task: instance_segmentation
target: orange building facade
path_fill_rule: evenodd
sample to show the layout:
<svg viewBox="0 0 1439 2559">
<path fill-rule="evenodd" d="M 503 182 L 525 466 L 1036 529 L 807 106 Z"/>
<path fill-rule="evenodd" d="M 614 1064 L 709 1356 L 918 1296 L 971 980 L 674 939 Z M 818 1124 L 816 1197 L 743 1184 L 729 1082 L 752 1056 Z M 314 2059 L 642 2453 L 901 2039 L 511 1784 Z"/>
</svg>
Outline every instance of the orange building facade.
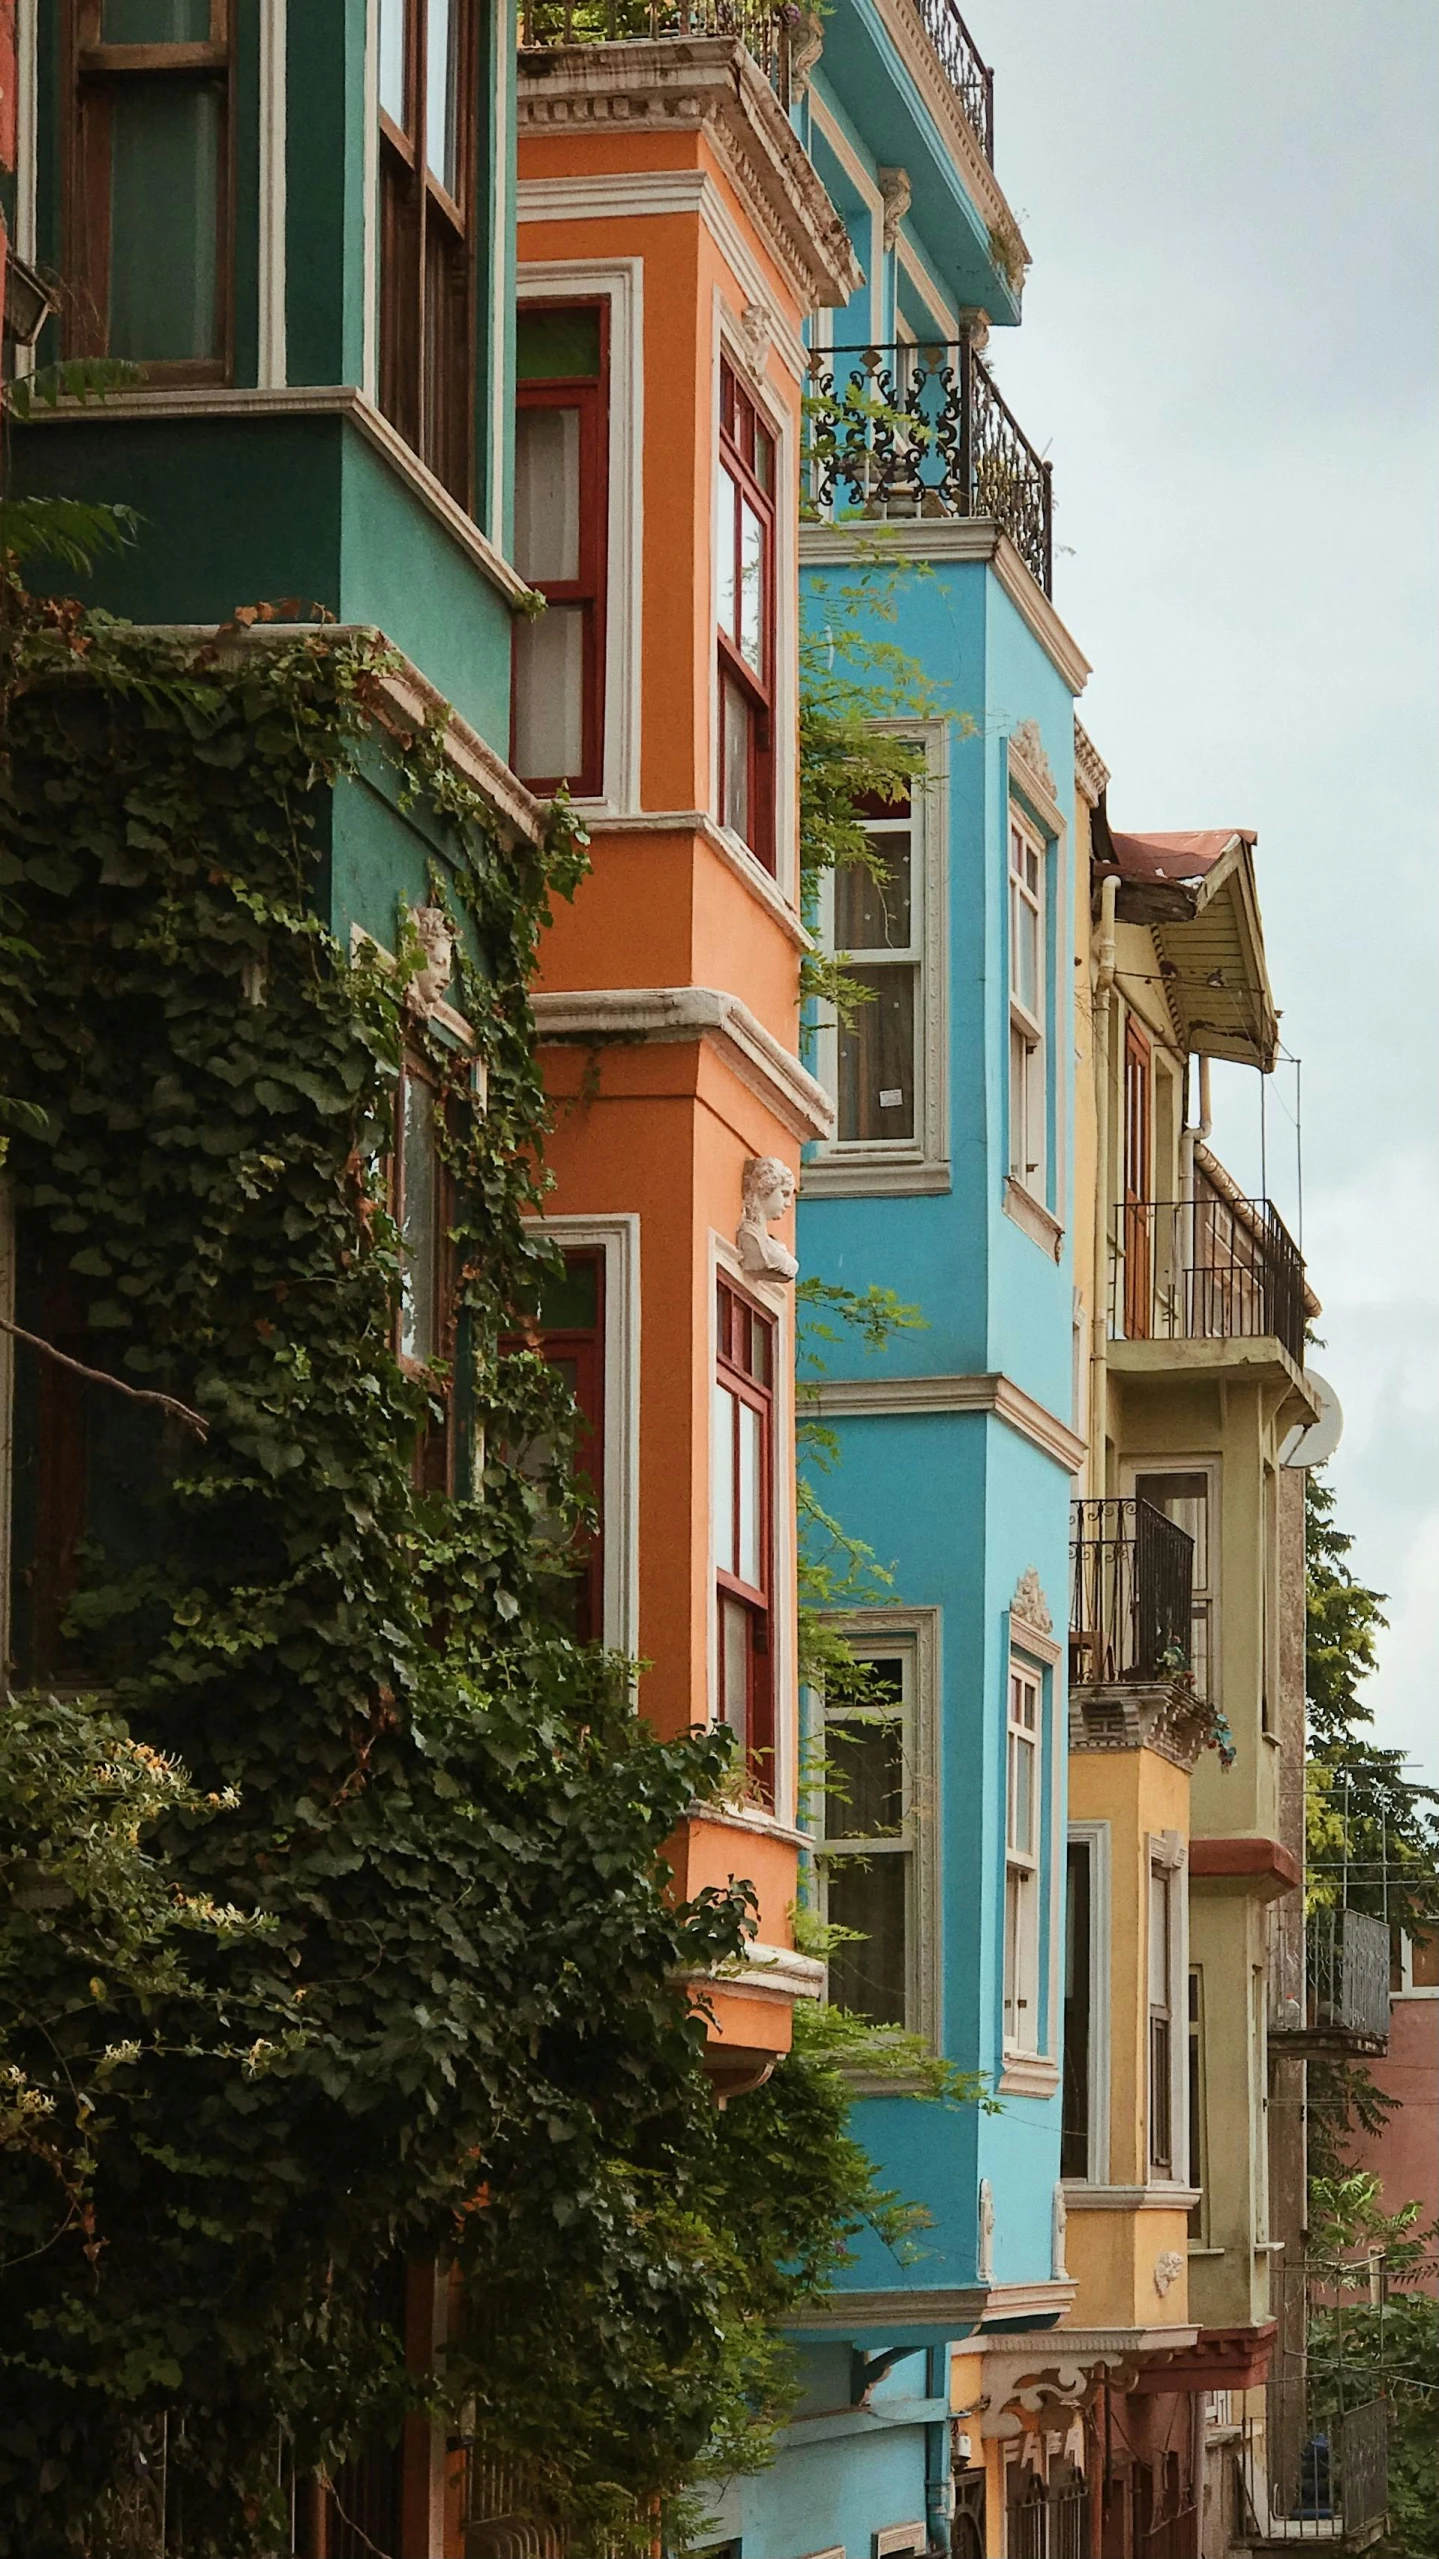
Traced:
<svg viewBox="0 0 1439 2559">
<path fill-rule="evenodd" d="M 816 305 L 843 301 L 856 280 L 850 243 L 761 71 L 737 42 L 708 37 L 666 44 L 590 43 L 520 55 L 515 563 L 548 603 L 517 644 L 514 769 L 539 789 L 568 772 L 592 839 L 592 874 L 545 938 L 535 1006 L 546 1084 L 554 1104 L 551 1215 L 589 1341 L 556 1339 L 556 1354 L 577 1353 L 604 1518 L 589 1629 L 642 1660 L 641 1708 L 662 1734 L 723 1720 L 736 1733 L 733 1807 L 696 1816 L 671 1851 L 682 1893 L 741 1874 L 757 1887 L 758 1935 L 742 1977 L 707 1986 L 711 2071 L 721 2096 L 757 2083 L 790 2041 L 793 2000 L 819 1994 L 822 1968 L 794 1951 L 798 1733 L 793 1399 L 793 1197 L 803 1141 L 827 1130 L 831 1106 L 799 1060 L 797 533 L 804 317 Z"/>
</svg>

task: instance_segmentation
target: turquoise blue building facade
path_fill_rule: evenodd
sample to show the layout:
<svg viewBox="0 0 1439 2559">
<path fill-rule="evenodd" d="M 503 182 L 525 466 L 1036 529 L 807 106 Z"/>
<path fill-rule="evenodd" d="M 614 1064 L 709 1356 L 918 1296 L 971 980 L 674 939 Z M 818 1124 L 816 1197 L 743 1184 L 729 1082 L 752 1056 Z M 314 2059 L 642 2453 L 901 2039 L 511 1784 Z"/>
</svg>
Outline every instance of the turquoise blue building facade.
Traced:
<svg viewBox="0 0 1439 2559">
<path fill-rule="evenodd" d="M 889 2185 L 930 2218 L 907 2263 L 868 2235 L 801 2347 L 805 2392 L 773 2469 L 731 2489 L 715 2518 L 715 2542 L 747 2559 L 1005 2548 L 1006 2460 L 984 2354 L 1059 2323 L 1075 2296 L 1065 2270 L 1061 2154 L 1067 1713 L 1064 1635 L 1076 1428 L 1075 1293 L 1069 1241 L 1073 1103 L 1073 708 L 1088 668 L 1051 604 L 1050 475 L 1001 400 L 984 344 L 1017 319 L 1026 253 L 993 174 L 993 83 L 954 13 L 851 0 L 829 19 L 795 115 L 813 160 L 848 224 L 866 281 L 847 311 L 823 315 L 813 337 L 817 453 L 801 540 L 802 607 L 815 634 L 856 628 L 903 651 L 925 679 L 925 716 L 888 722 L 923 750 L 909 808 L 874 807 L 873 841 L 890 874 L 882 888 L 842 875 L 825 901 L 824 938 L 870 989 L 848 1027 L 820 1018 L 815 1063 L 839 1106 L 834 1137 L 811 1151 L 799 1204 L 799 1250 L 805 1274 L 860 1293 L 878 1282 L 921 1315 L 877 1353 L 831 1349 L 820 1404 L 840 1454 L 821 1496 L 892 1577 L 850 1621 L 875 1691 L 862 1712 L 810 1705 L 838 1783 L 816 1825 L 815 1899 L 841 1936 L 831 1956 L 831 1997 L 923 2038 L 961 2072 L 980 2074 L 998 2111 L 871 2085 L 856 2092 L 854 2127 Z"/>
</svg>

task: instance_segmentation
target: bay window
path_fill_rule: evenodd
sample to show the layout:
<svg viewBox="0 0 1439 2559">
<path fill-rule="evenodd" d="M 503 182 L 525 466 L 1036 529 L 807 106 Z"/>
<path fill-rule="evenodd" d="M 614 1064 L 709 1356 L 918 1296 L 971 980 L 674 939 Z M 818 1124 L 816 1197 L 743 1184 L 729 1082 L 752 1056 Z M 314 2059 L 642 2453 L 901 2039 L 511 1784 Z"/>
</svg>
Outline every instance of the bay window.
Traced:
<svg viewBox="0 0 1439 2559">
<path fill-rule="evenodd" d="M 829 2000 L 882 2026 L 910 2026 L 916 1816 L 913 1784 L 916 1659 L 912 1643 L 876 1652 L 854 1648 L 870 1675 L 867 1703 L 826 1708 L 824 1726 L 826 1774 L 822 1868 L 825 1924 L 855 1934 L 839 1938 L 828 1958 Z"/>
<path fill-rule="evenodd" d="M 1014 1181 L 1037 1198 L 1044 1197 L 1047 1162 L 1047 1114 L 1045 1036 L 1047 1002 L 1043 850 L 1024 824 L 1011 814 L 1009 833 L 1008 907 L 1010 1028 L 1009 1073 L 1009 1174 Z"/>
<path fill-rule="evenodd" d="M 1043 1814 L 1041 1684 L 1038 1673 L 1011 1661 L 1008 1680 L 1006 1776 L 1006 1865 L 1003 1977 L 1003 2039 L 1006 2050 L 1031 2054 L 1039 2050 L 1040 2010 L 1040 1849 Z"/>
<path fill-rule="evenodd" d="M 908 793 L 900 803 L 872 803 L 863 816 L 864 829 L 884 874 L 878 878 L 858 862 L 839 867 L 833 881 L 833 947 L 847 974 L 866 992 L 838 1031 L 836 1143 L 867 1146 L 897 1142 L 911 1147 L 919 1134 L 918 1103 L 923 867 L 917 856 L 917 815 Z"/>
<path fill-rule="evenodd" d="M 477 93 L 476 0 L 379 0 L 378 88 L 380 133 L 380 406 L 400 433 L 463 506 L 472 503 L 474 471 L 475 278 Z"/>
<path fill-rule="evenodd" d="M 608 306 L 604 302 L 569 306 L 540 302 L 520 306 L 517 322 L 517 390 L 514 559 L 521 576 L 547 600 L 543 614 L 515 621 L 512 767 L 532 788 L 552 792 L 563 780 L 577 796 L 597 797 L 603 789 L 604 693 L 604 588 L 606 571 Z"/>
<path fill-rule="evenodd" d="M 719 750 L 719 819 L 769 870 L 774 868 L 773 692 L 775 647 L 775 439 L 727 361 L 721 361 L 719 490 L 716 559 Z"/>
<path fill-rule="evenodd" d="M 715 1537 L 718 1711 L 735 1735 L 737 1760 L 765 1796 L 772 1797 L 774 1750 L 773 1558 L 772 1491 L 774 1440 L 775 1326 L 723 1277 L 717 1282 L 717 1359 L 712 1408 L 712 1512 Z"/>
<path fill-rule="evenodd" d="M 67 264 L 74 289 L 65 331 L 67 355 L 104 355 L 144 363 L 153 381 L 221 382 L 229 371 L 233 0 L 75 0 L 64 16 L 66 79 L 72 103 L 65 173 Z"/>
</svg>

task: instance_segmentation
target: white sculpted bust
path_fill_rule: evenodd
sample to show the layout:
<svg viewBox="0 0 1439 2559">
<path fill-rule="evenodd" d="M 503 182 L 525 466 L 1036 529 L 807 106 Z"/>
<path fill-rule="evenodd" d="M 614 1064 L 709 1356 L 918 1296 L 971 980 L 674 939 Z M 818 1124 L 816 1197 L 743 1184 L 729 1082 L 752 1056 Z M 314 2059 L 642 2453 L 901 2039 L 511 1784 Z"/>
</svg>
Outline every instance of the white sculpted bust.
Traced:
<svg viewBox="0 0 1439 2559">
<path fill-rule="evenodd" d="M 780 1158 L 765 1156 L 750 1159 L 744 1168 L 742 1195 L 743 1211 L 736 1239 L 742 1269 L 749 1275 L 792 1283 L 798 1274 L 798 1260 L 769 1231 L 770 1225 L 789 1213 L 797 1189 L 794 1174 Z"/>
<path fill-rule="evenodd" d="M 440 1001 L 453 976 L 453 958 L 457 937 L 454 927 L 443 906 L 421 905 L 410 908 L 410 919 L 424 954 L 410 981 L 410 997 L 417 1009 L 428 1013 Z"/>
</svg>

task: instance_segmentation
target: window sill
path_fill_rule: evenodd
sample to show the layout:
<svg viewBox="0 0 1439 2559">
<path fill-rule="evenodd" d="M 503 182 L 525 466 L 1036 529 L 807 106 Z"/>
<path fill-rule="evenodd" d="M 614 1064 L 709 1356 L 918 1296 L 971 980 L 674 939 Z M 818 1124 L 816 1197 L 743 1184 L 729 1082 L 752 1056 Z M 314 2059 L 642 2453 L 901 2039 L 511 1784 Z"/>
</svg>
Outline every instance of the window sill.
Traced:
<svg viewBox="0 0 1439 2559">
<path fill-rule="evenodd" d="M 1064 2180 L 1067 2209 L 1132 2213 L 1150 2210 L 1175 2210 L 1189 2212 L 1199 2199 L 1199 2190 L 1157 2183 L 1140 2186 L 1123 2186 Z"/>
<path fill-rule="evenodd" d="M 1048 1209 L 1011 1175 L 1005 1175 L 1002 1204 L 1006 1214 L 1058 1264 L 1061 1258 L 1065 1229 Z"/>
<path fill-rule="evenodd" d="M 1224 2247 L 1220 2247 L 1190 2243 L 1187 2249 L 1187 2256 L 1192 2259 L 1219 2260 L 1228 2253 Z"/>
<path fill-rule="evenodd" d="M 852 1154 L 829 1151 L 802 1165 L 801 1192 L 808 1197 L 841 1196 L 898 1196 L 948 1193 L 953 1187 L 949 1161 L 856 1152 Z"/>
<path fill-rule="evenodd" d="M 996 2089 L 998 2095 L 1019 2095 L 1035 2098 L 1050 2098 L 1057 2092 L 1060 2081 L 1060 2066 L 1055 2060 L 1037 2055 L 1006 2054 Z"/>
</svg>

